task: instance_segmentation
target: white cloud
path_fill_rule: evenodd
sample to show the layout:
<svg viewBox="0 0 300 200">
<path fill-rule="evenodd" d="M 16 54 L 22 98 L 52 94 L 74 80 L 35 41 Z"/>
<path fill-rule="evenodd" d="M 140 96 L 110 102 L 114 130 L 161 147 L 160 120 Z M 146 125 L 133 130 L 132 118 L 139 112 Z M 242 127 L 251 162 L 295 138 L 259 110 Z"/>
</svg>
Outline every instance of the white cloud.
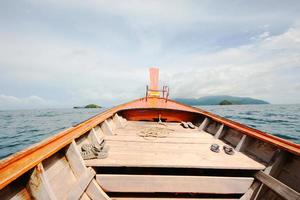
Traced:
<svg viewBox="0 0 300 200">
<path fill-rule="evenodd" d="M 19 97 L 4 95 L 5 94 L 0 94 L 0 110 L 13 109 L 32 108 L 30 109 L 37 108 L 48 108 L 52 106 L 57 106 L 57 103 L 53 101 L 49 101 L 42 98 L 38 96 L 32 96 L 20 98 Z"/>
<path fill-rule="evenodd" d="M 249 45 L 240 46 L 235 48 L 231 48 L 207 54 L 195 54 L 176 59 L 171 64 L 169 59 L 165 64 L 169 66 L 168 70 L 175 69 L 172 75 L 167 76 L 172 88 L 173 95 L 179 97 L 196 97 L 208 95 L 226 94 L 235 95 L 250 96 L 265 99 L 275 103 L 284 103 L 288 99 L 295 104 L 300 101 L 300 94 L 291 92 L 295 89 L 291 86 L 295 84 L 293 80 L 300 79 L 300 27 L 292 27 L 283 34 L 276 36 L 270 36 L 264 39 Z"/>
<path fill-rule="evenodd" d="M 162 70 L 161 82 L 170 85 L 172 97 L 196 97 L 214 94 L 226 94 L 257 97 L 276 103 L 292 103 L 299 102 L 300 96 L 295 91 L 299 77 L 300 37 L 299 14 L 294 10 L 298 7 L 291 3 L 282 5 L 263 3 L 259 5 L 252 3 L 245 4 L 238 1 L 233 3 L 213 3 L 209 1 L 149 1 L 100 1 L 96 0 L 80 1 L 43 1 L 29 0 L 26 9 L 26 14 L 22 14 L 23 7 L 6 9 L 4 5 L 2 11 L 13 9 L 8 17 L 0 11 L 0 45 L 0 93 L 26 97 L 15 101 L 15 105 L 31 106 L 24 103 L 32 94 L 44 99 L 44 103 L 35 103 L 43 106 L 82 105 L 93 102 L 102 105 L 111 105 L 143 96 L 148 79 L 148 66 L 157 65 Z M 51 98 L 55 101 L 46 101 Z M 13 4 L 13 8 L 19 5 Z"/>
</svg>

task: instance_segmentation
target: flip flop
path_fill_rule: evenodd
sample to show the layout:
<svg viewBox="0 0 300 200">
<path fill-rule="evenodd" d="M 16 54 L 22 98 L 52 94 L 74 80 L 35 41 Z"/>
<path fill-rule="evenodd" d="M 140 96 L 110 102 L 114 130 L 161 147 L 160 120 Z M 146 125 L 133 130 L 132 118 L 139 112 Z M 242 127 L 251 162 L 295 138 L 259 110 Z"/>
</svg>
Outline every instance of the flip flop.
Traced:
<svg viewBox="0 0 300 200">
<path fill-rule="evenodd" d="M 93 145 L 91 144 L 84 144 L 81 146 L 81 150 L 84 151 L 90 151 L 92 149 Z"/>
<path fill-rule="evenodd" d="M 187 123 L 182 121 L 181 124 L 184 128 L 188 128 L 189 127 Z"/>
<path fill-rule="evenodd" d="M 97 153 L 97 158 L 99 159 L 103 159 L 108 157 L 108 154 L 109 146 L 104 146 L 102 150 L 102 151 Z"/>
<path fill-rule="evenodd" d="M 220 151 L 219 145 L 217 144 L 212 144 L 210 148 L 210 150 L 216 153 L 219 153 Z"/>
<path fill-rule="evenodd" d="M 91 151 L 82 151 L 80 152 L 83 159 L 86 160 L 97 158 L 97 156 Z"/>
<path fill-rule="evenodd" d="M 192 122 L 187 122 L 188 127 L 192 128 L 190 129 L 195 129 L 195 127 Z"/>
<path fill-rule="evenodd" d="M 224 152 L 229 155 L 233 155 L 235 153 L 233 148 L 227 145 L 225 145 L 224 147 L 223 145 Z"/>
</svg>

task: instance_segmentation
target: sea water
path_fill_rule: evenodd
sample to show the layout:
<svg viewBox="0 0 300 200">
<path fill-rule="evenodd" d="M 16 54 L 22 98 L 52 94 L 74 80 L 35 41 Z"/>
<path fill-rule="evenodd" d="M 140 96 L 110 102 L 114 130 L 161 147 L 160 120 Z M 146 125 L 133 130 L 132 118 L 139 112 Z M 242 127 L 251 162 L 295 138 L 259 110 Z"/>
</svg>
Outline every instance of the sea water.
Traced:
<svg viewBox="0 0 300 200">
<path fill-rule="evenodd" d="M 57 133 L 65 129 L 104 111 L 106 109 L 42 109 L 38 110 L 10 110 L 0 111 L 0 159 L 4 158 L 10 155 Z M 201 106 L 200 108 L 214 113 L 221 116 L 247 125 L 254 128 L 264 131 L 293 142 L 300 143 L 300 105 L 230 105 L 228 106 Z"/>
</svg>

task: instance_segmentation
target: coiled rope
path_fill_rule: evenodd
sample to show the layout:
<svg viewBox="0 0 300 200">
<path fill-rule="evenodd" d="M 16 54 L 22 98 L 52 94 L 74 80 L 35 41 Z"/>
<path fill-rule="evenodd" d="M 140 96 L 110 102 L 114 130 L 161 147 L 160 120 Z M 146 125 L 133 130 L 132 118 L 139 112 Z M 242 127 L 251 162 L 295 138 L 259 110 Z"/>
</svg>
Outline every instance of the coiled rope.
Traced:
<svg viewBox="0 0 300 200">
<path fill-rule="evenodd" d="M 142 130 L 138 133 L 136 134 L 139 136 L 147 140 L 153 140 L 159 138 L 167 138 L 171 131 L 175 131 L 173 129 L 167 128 L 165 127 L 168 127 L 164 124 L 161 124 L 165 126 L 163 127 L 156 126 L 154 127 L 149 127 Z"/>
</svg>

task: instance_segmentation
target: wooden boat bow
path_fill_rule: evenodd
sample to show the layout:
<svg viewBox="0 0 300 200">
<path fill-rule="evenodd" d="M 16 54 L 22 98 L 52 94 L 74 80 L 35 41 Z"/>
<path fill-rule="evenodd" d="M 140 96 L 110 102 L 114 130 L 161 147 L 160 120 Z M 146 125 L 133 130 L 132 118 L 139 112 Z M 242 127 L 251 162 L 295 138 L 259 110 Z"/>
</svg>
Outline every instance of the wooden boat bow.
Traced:
<svg viewBox="0 0 300 200">
<path fill-rule="evenodd" d="M 289 182 L 287 177 L 300 177 L 299 173 L 295 169 L 300 166 L 300 145 L 291 142 L 227 119 L 201 109 L 182 104 L 169 99 L 169 89 L 165 85 L 161 91 L 158 86 L 158 69 L 152 68 L 150 72 L 150 85 L 146 90 L 146 96 L 112 108 L 73 127 L 67 129 L 39 143 L 11 156 L 0 162 L 0 196 L 11 197 L 20 194 L 22 198 L 29 194 L 35 198 L 39 199 L 67 197 L 57 189 L 50 185 L 53 175 L 51 169 L 60 163 L 68 162 L 64 169 L 68 168 L 75 181 L 68 191 L 78 191 L 67 198 L 76 198 L 96 199 L 100 195 L 105 199 L 111 199 L 105 192 L 128 194 L 133 192 L 138 193 L 149 193 L 158 192 L 179 193 L 207 193 L 215 197 L 216 188 L 202 187 L 206 182 L 210 187 L 215 187 L 215 181 L 235 185 L 230 190 L 220 186 L 220 195 L 226 197 L 231 192 L 242 198 L 257 196 L 261 199 L 278 197 L 266 189 L 270 189 L 278 195 L 287 199 L 299 197 L 300 180 Z M 173 138 L 163 139 L 150 144 L 146 141 L 138 148 L 145 149 L 145 159 L 136 162 L 132 159 L 126 160 L 119 158 L 118 149 L 129 148 L 135 149 L 128 144 L 141 145 L 135 131 L 140 131 L 139 127 L 150 126 L 157 121 L 161 121 L 174 129 L 177 135 Z M 104 137 L 112 146 L 111 153 L 107 159 L 84 161 L 80 155 L 80 147 L 83 143 Z M 176 150 L 176 145 L 200 151 L 212 156 L 210 159 L 204 160 L 205 156 L 197 161 L 197 155 L 201 157 L 201 152 L 182 154 L 183 158 L 192 158 L 186 162 L 180 161 L 180 157 L 172 159 L 171 153 L 167 158 L 160 150 L 153 153 L 146 152 L 152 146 L 164 149 Z M 236 149 L 236 157 L 223 157 L 232 163 L 226 164 L 221 162 L 222 157 L 212 154 L 206 146 L 210 144 L 206 141 L 213 141 L 223 145 L 227 144 Z M 121 174 L 109 175 L 97 174 L 100 169 L 113 170 L 117 167 L 122 171 L 124 166 L 129 169 L 148 170 L 154 175 L 150 176 L 143 174 L 134 176 Z M 172 185 L 172 183 L 180 184 L 184 179 L 198 186 L 194 187 L 171 189 L 164 186 L 156 188 L 155 184 L 162 184 L 162 180 Z M 33 175 L 37 176 L 42 181 L 39 185 L 48 196 L 43 195 L 37 191 L 31 190 L 34 183 Z M 183 130 L 179 124 L 181 121 L 192 122 L 197 126 L 197 130 Z M 192 175 L 183 177 L 171 175 L 163 176 L 159 173 L 169 173 L 170 170 L 180 174 L 184 171 Z M 200 169 L 208 175 L 194 176 L 193 169 Z M 151 190 L 141 186 L 145 182 L 151 182 L 155 183 Z M 114 181 L 122 181 L 129 185 L 122 187 L 116 186 Z M 153 154 L 163 160 L 150 159 Z M 264 170 L 263 174 L 255 175 L 259 170 Z M 289 193 L 280 192 L 280 189 L 287 189 Z M 245 173 L 248 177 L 244 177 L 238 171 Z M 12 189 L 16 184 L 19 191 Z M 169 163 L 162 162 L 169 158 Z M 236 160 L 241 160 L 245 163 L 240 163 Z M 199 138 L 202 133 L 204 139 Z M 290 169 L 288 173 L 284 168 Z M 162 171 L 156 171 L 158 167 Z M 123 127 L 122 123 L 128 124 Z M 222 177 L 217 176 L 222 173 Z"/>
</svg>

